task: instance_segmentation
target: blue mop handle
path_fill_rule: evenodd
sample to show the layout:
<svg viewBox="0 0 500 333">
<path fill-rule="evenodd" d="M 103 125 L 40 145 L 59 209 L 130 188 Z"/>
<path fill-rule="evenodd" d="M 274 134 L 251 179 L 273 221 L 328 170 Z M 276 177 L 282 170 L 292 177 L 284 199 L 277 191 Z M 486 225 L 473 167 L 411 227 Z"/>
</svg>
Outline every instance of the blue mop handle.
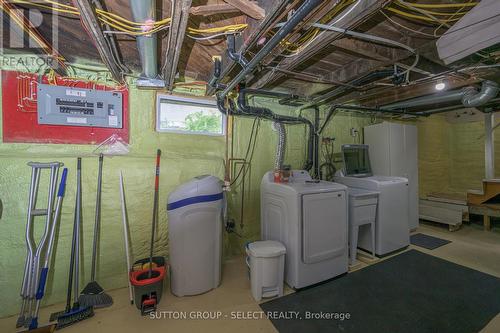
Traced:
<svg viewBox="0 0 500 333">
<path fill-rule="evenodd" d="M 38 286 L 36 295 L 36 299 L 39 300 L 43 298 L 48 272 L 48 268 L 47 266 L 41 269 L 40 278 Z M 67 168 L 64 168 L 63 171 L 59 187 L 58 194 L 58 198 L 62 198 L 64 195 L 66 185 L 66 181 L 68 170 Z"/>
<path fill-rule="evenodd" d="M 59 187 L 58 193 L 58 197 L 63 197 L 65 192 L 66 182 L 66 181 L 68 170 L 67 168 L 64 168 L 63 171 L 60 184 Z"/>
</svg>

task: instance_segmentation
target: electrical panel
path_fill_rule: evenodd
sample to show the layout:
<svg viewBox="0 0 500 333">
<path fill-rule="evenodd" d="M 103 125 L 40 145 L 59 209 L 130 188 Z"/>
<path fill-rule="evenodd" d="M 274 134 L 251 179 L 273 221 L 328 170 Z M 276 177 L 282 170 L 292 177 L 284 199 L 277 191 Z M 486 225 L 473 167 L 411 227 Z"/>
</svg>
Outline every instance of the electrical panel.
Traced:
<svg viewBox="0 0 500 333">
<path fill-rule="evenodd" d="M 115 128 L 122 128 L 123 124 L 123 97 L 121 92 L 89 89 L 67 86 L 60 86 L 45 84 L 38 84 L 37 95 L 37 106 L 38 124 L 59 125 L 92 127 Z"/>
</svg>

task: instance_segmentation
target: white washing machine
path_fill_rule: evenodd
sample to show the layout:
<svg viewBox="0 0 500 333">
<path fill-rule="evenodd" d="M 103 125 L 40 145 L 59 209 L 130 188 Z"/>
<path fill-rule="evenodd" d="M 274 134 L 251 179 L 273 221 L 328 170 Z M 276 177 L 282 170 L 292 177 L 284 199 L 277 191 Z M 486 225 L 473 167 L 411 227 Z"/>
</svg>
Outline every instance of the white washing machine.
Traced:
<svg viewBox="0 0 500 333">
<path fill-rule="evenodd" d="M 379 196 L 376 220 L 375 225 L 375 253 L 379 256 L 383 256 L 398 250 L 403 249 L 409 245 L 409 233 L 408 178 L 394 177 L 372 175 L 367 145 L 343 145 L 342 150 L 344 161 L 344 170 L 336 174 L 335 181 L 343 184 L 351 188 L 358 188 L 380 192 Z M 361 226 L 359 232 L 359 236 L 358 247 L 367 250 L 372 249 L 370 229 L 366 226 Z"/>
<path fill-rule="evenodd" d="M 288 183 L 274 183 L 273 178 L 273 173 L 269 172 L 264 175 L 261 185 L 261 236 L 263 240 L 278 240 L 286 246 L 285 269 L 285 281 L 291 287 L 296 289 L 306 287 L 326 280 L 347 272 L 348 268 L 348 250 L 347 246 L 348 216 L 347 188 L 343 185 L 324 181 L 313 181 L 307 171 L 294 170 Z"/>
</svg>

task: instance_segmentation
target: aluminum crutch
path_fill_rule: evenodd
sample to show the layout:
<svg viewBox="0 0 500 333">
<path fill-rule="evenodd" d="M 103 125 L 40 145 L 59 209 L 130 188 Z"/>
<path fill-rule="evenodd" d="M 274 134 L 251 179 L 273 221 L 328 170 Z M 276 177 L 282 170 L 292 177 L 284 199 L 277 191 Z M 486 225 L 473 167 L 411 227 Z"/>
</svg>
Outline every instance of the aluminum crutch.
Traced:
<svg viewBox="0 0 500 333">
<path fill-rule="evenodd" d="M 56 186 L 58 177 L 59 167 L 64 164 L 57 162 L 46 163 L 30 162 L 28 164 L 32 169 L 26 231 L 27 256 L 25 264 L 25 269 L 21 291 L 22 302 L 20 314 L 16 324 L 17 327 L 28 326 L 31 320 L 31 316 L 34 310 L 33 306 L 36 296 L 36 290 L 38 283 L 40 268 L 40 263 L 44 256 L 43 250 L 46 248 L 47 238 L 51 229 Z M 48 186 L 47 209 L 37 209 L 36 206 L 41 171 L 44 169 L 50 169 L 50 180 Z M 38 244 L 34 241 L 34 218 L 37 216 L 46 216 L 44 232 Z"/>
<path fill-rule="evenodd" d="M 61 212 L 62 203 L 64 195 L 67 175 L 68 169 L 64 168 L 62 175 L 57 196 L 57 202 L 55 208 L 52 225 L 50 230 L 46 253 L 45 256 L 43 268 L 41 270 L 40 275 L 38 280 L 38 284 L 36 292 L 36 300 L 35 309 L 30 322 L 29 329 L 32 330 L 38 328 L 38 315 L 40 307 L 41 300 L 44 296 L 46 281 L 48 274 L 51 258 L 57 226 L 60 218 Z"/>
</svg>

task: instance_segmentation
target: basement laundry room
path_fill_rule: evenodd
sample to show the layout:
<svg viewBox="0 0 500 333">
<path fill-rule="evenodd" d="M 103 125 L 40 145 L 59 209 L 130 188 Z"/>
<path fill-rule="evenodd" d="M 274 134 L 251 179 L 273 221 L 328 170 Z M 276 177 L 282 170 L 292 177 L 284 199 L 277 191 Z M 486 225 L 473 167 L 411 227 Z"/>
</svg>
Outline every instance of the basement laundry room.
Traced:
<svg viewBox="0 0 500 333">
<path fill-rule="evenodd" d="M 500 115 L 500 0 L 0 0 L 0 332 L 50 333 L 55 332 L 200 332 L 491 333 L 500 331 Z"/>
</svg>

